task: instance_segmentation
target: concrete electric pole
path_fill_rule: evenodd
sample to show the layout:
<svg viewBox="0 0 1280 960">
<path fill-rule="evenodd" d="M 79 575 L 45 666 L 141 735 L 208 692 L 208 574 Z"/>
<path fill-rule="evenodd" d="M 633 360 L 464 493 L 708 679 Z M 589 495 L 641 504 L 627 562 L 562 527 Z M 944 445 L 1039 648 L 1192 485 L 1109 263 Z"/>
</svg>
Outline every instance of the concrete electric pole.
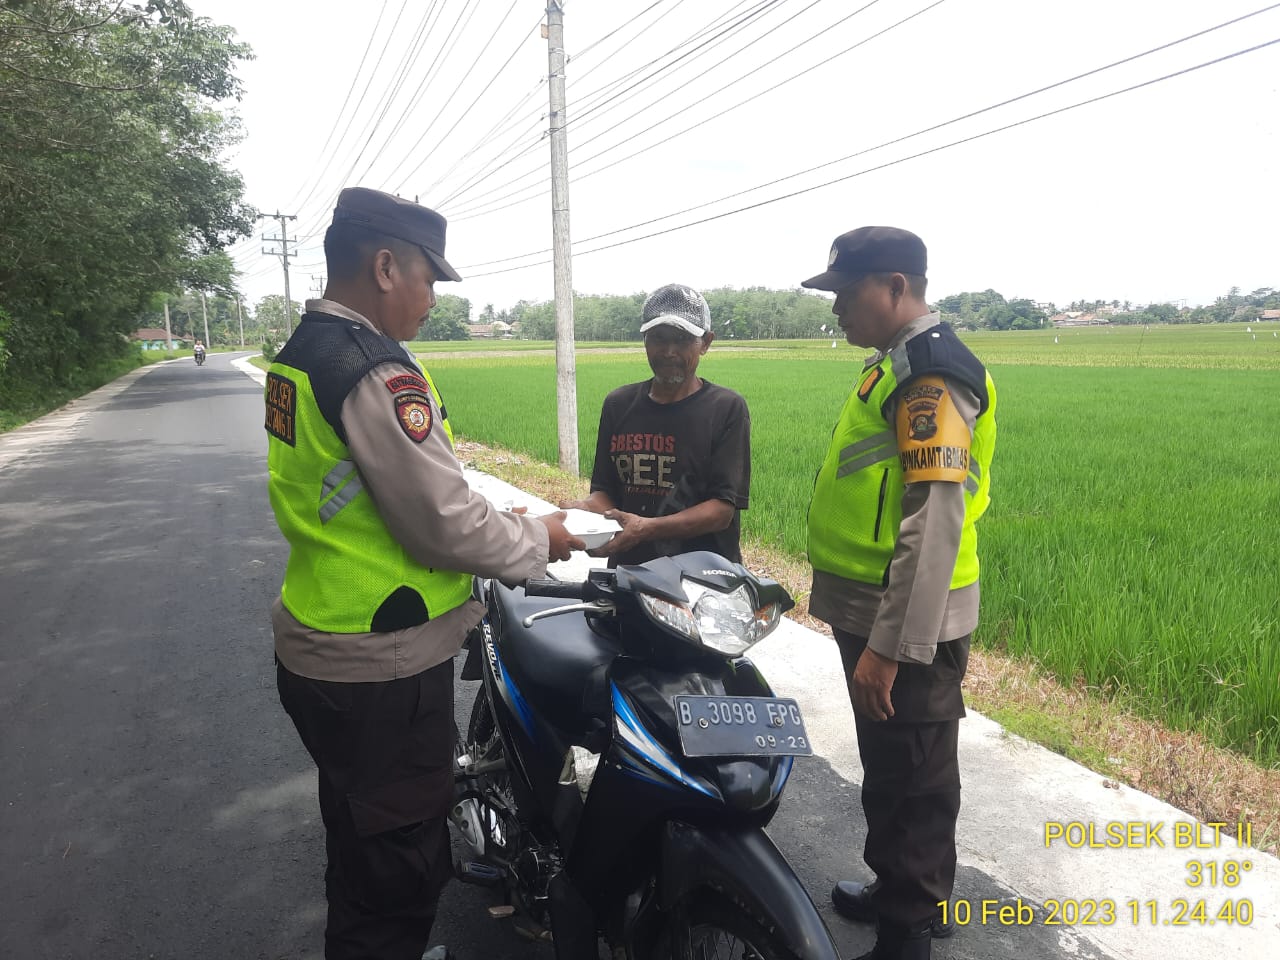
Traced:
<svg viewBox="0 0 1280 960">
<path fill-rule="evenodd" d="M 576 390 L 576 362 L 574 336 L 573 295 L 570 249 L 570 229 L 566 130 L 567 118 L 565 94 L 565 55 L 563 25 L 563 0 L 548 0 L 546 33 L 549 55 L 550 138 L 552 187 L 554 294 L 556 314 L 556 352 L 559 467 L 576 475 L 579 469 Z"/>
<path fill-rule="evenodd" d="M 240 298 L 237 295 L 236 300 L 237 316 L 239 327 L 239 334 L 240 346 L 243 350 L 245 346 L 242 315 L 241 310 Z"/>
<path fill-rule="evenodd" d="M 296 215 L 284 215 L 278 211 L 273 215 L 260 215 L 261 218 L 279 219 L 281 235 L 277 237 L 262 236 L 264 240 L 270 242 L 278 242 L 282 245 L 280 251 L 264 249 L 262 253 L 281 257 L 284 276 L 286 339 L 291 333 L 292 305 L 290 289 L 289 261 L 290 255 L 286 221 L 297 219 Z"/>
<path fill-rule="evenodd" d="M 167 352 L 173 352 L 173 347 L 170 320 L 169 304 L 167 294 L 164 303 L 165 328 L 167 347 Z"/>
<path fill-rule="evenodd" d="M 208 327 L 206 299 L 205 292 L 201 291 L 202 312 L 204 333 L 204 343 L 206 350 L 211 350 L 211 342 L 209 336 L 209 331 Z"/>
</svg>

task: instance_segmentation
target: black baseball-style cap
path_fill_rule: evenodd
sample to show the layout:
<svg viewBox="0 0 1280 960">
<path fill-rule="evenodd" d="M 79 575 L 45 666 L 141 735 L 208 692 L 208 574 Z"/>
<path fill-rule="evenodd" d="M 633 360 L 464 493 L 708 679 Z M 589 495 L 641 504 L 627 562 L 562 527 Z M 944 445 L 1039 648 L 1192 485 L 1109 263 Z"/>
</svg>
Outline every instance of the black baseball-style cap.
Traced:
<svg viewBox="0 0 1280 960">
<path fill-rule="evenodd" d="M 802 287 L 830 291 L 838 291 L 850 286 L 868 274 L 879 273 L 898 273 L 926 276 L 927 254 L 923 241 L 915 234 L 903 229 L 884 226 L 867 226 L 842 234 L 835 239 L 831 247 L 826 271 L 803 282 Z"/>
<path fill-rule="evenodd" d="M 461 277 L 444 258 L 446 227 L 447 221 L 443 216 L 425 206 L 376 190 L 359 187 L 352 187 L 341 190 L 333 219 L 334 224 L 343 222 L 362 227 L 376 233 L 406 241 L 419 246 L 432 264 L 440 280 L 461 281 Z"/>
</svg>

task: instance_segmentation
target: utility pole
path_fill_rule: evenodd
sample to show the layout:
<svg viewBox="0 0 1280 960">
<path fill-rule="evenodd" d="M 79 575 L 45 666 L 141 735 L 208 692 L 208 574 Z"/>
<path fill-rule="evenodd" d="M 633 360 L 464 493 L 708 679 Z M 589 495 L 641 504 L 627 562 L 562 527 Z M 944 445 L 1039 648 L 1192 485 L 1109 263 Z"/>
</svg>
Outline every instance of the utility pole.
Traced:
<svg viewBox="0 0 1280 960">
<path fill-rule="evenodd" d="M 281 236 L 275 237 L 262 236 L 264 241 L 281 243 L 281 251 L 264 249 L 263 254 L 281 257 L 284 277 L 286 338 L 291 334 L 292 304 L 290 290 L 289 260 L 290 255 L 286 221 L 297 219 L 296 215 L 284 215 L 278 211 L 273 215 L 260 215 L 260 218 L 268 218 L 279 219 Z"/>
<path fill-rule="evenodd" d="M 565 94 L 565 53 L 563 27 L 563 0 L 547 0 L 547 22 L 544 35 L 548 41 L 550 114 L 549 131 L 551 157 L 554 288 L 556 327 L 557 409 L 560 469 L 576 474 L 579 470 L 576 389 L 576 365 L 570 247 L 570 229 L 566 131 L 567 117 Z"/>
<path fill-rule="evenodd" d="M 211 343 L 209 335 L 205 292 L 201 291 L 202 310 L 204 333 L 204 342 L 206 350 L 211 349 Z"/>
<path fill-rule="evenodd" d="M 239 334 L 240 346 L 243 350 L 245 346 L 242 315 L 241 310 L 240 299 L 237 295 L 236 300 L 237 315 L 239 327 Z"/>
<path fill-rule="evenodd" d="M 167 351 L 172 353 L 173 347 L 170 320 L 169 306 L 168 301 L 168 297 L 166 294 L 164 302 L 165 327 L 167 346 Z"/>
</svg>

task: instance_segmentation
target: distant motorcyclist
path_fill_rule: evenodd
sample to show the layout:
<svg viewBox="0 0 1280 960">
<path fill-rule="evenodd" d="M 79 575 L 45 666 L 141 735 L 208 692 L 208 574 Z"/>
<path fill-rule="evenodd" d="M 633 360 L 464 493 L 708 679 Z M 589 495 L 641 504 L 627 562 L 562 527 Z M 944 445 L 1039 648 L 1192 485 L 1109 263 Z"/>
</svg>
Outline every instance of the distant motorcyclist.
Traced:
<svg viewBox="0 0 1280 960">
<path fill-rule="evenodd" d="M 194 357 L 197 365 L 203 364 L 206 354 L 206 349 L 203 343 L 198 339 L 196 339 L 194 347 Z"/>
</svg>

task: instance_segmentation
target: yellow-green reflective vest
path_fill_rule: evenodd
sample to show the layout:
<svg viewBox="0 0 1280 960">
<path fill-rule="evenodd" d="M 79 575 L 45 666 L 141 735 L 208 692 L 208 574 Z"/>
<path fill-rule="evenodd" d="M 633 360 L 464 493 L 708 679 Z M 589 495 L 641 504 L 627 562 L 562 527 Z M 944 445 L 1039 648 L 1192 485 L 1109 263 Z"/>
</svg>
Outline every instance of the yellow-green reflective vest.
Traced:
<svg viewBox="0 0 1280 960">
<path fill-rule="evenodd" d="M 428 568 L 415 561 L 387 529 L 352 460 L 341 419 L 342 404 L 350 390 L 373 368 L 386 362 L 404 367 L 426 378 L 439 407 L 441 423 L 452 445 L 452 435 L 440 396 L 429 376 L 396 342 L 352 321 L 320 314 L 307 314 L 269 369 L 266 391 L 266 428 L 269 435 L 269 496 L 278 524 L 291 547 L 281 593 L 283 605 L 301 623 L 318 631 L 336 633 L 391 632 L 426 622 L 462 604 L 470 595 L 471 575 Z"/>
<path fill-rule="evenodd" d="M 990 375 L 946 323 L 924 329 L 864 370 L 843 408 L 815 483 L 808 516 L 808 554 L 813 568 L 858 582 L 886 585 L 902 518 L 902 496 L 905 488 L 894 427 L 884 415 L 899 386 L 916 377 L 935 373 L 967 384 L 979 398 L 980 408 L 971 443 L 969 472 L 964 482 L 965 516 L 951 590 L 971 584 L 979 580 L 976 523 L 989 505 L 989 470 L 995 443 L 995 387 Z"/>
</svg>

